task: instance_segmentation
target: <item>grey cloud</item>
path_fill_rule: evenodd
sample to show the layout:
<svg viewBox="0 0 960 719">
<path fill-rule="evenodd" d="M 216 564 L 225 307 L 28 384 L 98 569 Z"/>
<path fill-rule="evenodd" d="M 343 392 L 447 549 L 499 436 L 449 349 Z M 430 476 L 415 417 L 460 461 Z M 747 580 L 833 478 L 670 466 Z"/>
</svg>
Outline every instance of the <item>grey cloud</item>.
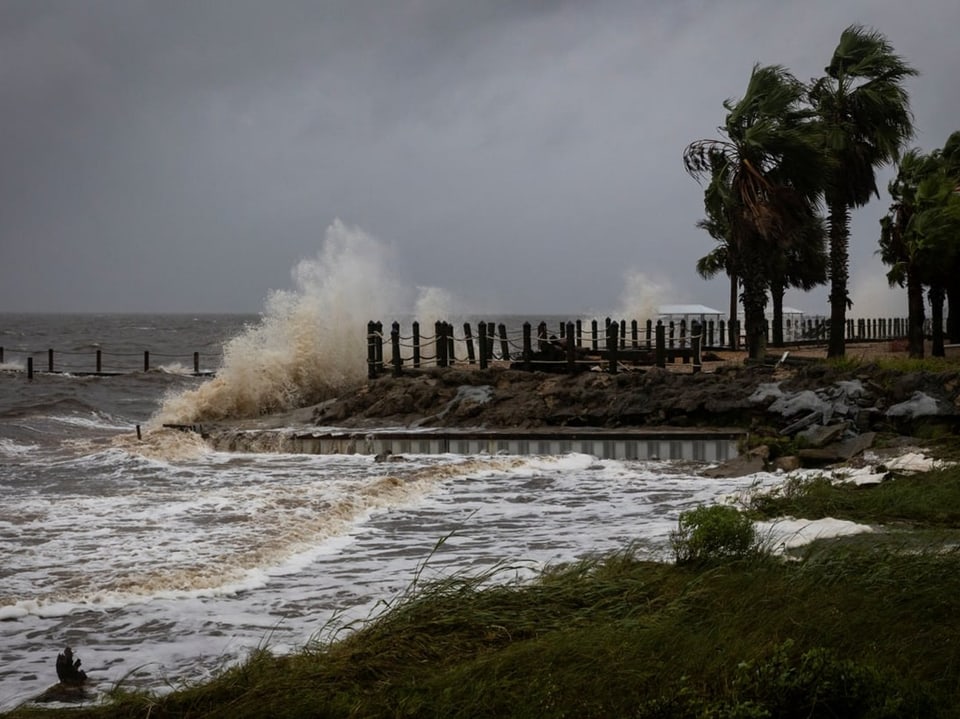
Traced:
<svg viewBox="0 0 960 719">
<path fill-rule="evenodd" d="M 724 305 L 725 284 L 697 279 L 692 267 L 712 241 L 693 225 L 702 213 L 702 190 L 682 171 L 680 152 L 694 138 L 714 135 L 723 118 L 722 100 L 740 95 L 753 62 L 783 63 L 803 79 L 820 74 L 844 26 L 856 21 L 878 27 L 923 74 L 911 84 L 921 144 L 933 147 L 960 126 L 952 32 L 960 20 L 955 2 L 923 2 L 923 11 L 891 1 L 776 3 L 745 0 L 726 2 L 391 2 L 161 2 L 157 1 L 7 2 L 0 9 L 0 96 L 4 106 L 0 147 L 6 166 L 0 177 L 0 310 L 107 310 L 256 311 L 269 289 L 290 286 L 289 269 L 316 251 L 326 226 L 339 216 L 397 247 L 401 274 L 410 285 L 446 285 L 472 305 L 513 312 L 568 312 L 615 307 L 627 270 L 641 270 L 671 285 L 672 300 Z M 885 197 L 859 212 L 854 224 L 853 271 L 882 279 L 883 270 L 873 254 Z M 825 307 L 825 291 L 790 300 L 814 312 Z"/>
</svg>

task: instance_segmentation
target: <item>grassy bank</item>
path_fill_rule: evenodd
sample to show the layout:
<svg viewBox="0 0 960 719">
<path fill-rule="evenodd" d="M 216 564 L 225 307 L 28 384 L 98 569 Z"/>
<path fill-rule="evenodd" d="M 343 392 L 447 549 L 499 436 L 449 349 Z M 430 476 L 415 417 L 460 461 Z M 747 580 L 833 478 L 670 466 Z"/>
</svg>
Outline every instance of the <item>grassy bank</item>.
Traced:
<svg viewBox="0 0 960 719">
<path fill-rule="evenodd" d="M 454 577 L 412 590 L 359 631 L 324 637 L 299 655 L 278 657 L 262 650 L 210 683 L 160 697 L 116 692 L 112 705 L 69 711 L 71 717 L 528 717 L 953 717 L 960 702 L 960 553 L 952 547 L 960 516 L 960 470 L 951 469 L 910 478 L 897 478 L 873 488 L 834 487 L 825 482 L 799 483 L 778 498 L 758 501 L 753 511 L 769 515 L 832 516 L 887 526 L 890 531 L 849 542 L 818 543 L 795 562 L 764 556 L 670 565 L 639 561 L 630 551 L 549 571 L 532 584 L 497 583 L 497 575 Z M 21 708 L 10 717 L 50 716 L 49 712 Z"/>
</svg>

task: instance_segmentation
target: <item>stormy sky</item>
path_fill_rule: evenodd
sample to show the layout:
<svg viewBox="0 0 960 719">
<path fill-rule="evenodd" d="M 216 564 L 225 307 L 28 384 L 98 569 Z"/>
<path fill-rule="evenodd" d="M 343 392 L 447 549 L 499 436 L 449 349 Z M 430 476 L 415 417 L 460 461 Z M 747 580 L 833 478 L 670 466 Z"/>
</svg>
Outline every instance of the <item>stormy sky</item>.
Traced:
<svg viewBox="0 0 960 719">
<path fill-rule="evenodd" d="M 694 225 L 702 215 L 702 189 L 682 169 L 682 151 L 691 140 L 717 136 L 725 99 L 742 95 L 753 63 L 784 64 L 802 81 L 821 75 L 843 28 L 855 22 L 878 29 L 921 74 L 908 83 L 921 148 L 939 147 L 960 124 L 960 54 L 956 42 L 960 5 L 956 0 L 803 0 L 579 0 L 0 0 L 0 311 L 257 312 L 270 291 L 291 287 L 291 270 L 300 260 L 317 256 L 328 227 L 338 219 L 383 242 L 389 275 L 407 286 L 440 286 L 476 312 L 561 313 L 615 310 L 637 272 L 659 287 L 662 302 L 698 302 L 725 309 L 726 282 L 700 280 L 693 266 L 714 242 Z M 881 197 L 855 214 L 851 244 L 853 317 L 905 312 L 905 293 L 889 291 L 876 253 L 879 217 L 887 211 L 889 170 L 881 176 Z M 813 314 L 826 312 L 826 289 L 788 295 L 788 303 Z"/>
</svg>

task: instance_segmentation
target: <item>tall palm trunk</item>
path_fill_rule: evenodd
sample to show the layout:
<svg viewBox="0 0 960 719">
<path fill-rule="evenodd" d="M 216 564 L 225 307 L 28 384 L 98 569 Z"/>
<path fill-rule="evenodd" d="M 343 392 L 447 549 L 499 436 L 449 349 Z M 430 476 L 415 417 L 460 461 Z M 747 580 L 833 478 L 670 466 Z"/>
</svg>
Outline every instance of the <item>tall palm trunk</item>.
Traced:
<svg viewBox="0 0 960 719">
<path fill-rule="evenodd" d="M 730 278 L 729 301 L 729 310 L 730 346 L 732 350 L 737 350 L 737 341 L 735 329 L 735 324 L 737 320 L 738 310 L 738 289 L 739 283 L 737 274 L 732 272 L 728 274 Z"/>
<path fill-rule="evenodd" d="M 772 347 L 784 347 L 783 318 L 783 302 L 785 291 L 785 287 L 778 282 L 771 283 L 772 315 Z"/>
<path fill-rule="evenodd" d="M 831 284 L 830 300 L 831 310 L 831 318 L 828 348 L 828 357 L 841 357 L 845 355 L 846 314 L 848 298 L 847 288 L 849 276 L 848 264 L 849 222 L 850 224 L 849 209 L 844 201 L 832 197 L 829 202 L 829 215 L 830 257 L 829 272 Z"/>
<path fill-rule="evenodd" d="M 925 319 L 923 288 L 916 270 L 909 270 L 907 276 L 908 314 L 908 357 L 920 359 L 924 358 L 924 338 L 923 327 Z"/>
<path fill-rule="evenodd" d="M 930 287 L 928 294 L 931 305 L 932 335 L 932 356 L 937 357 L 945 357 L 943 318 L 943 311 L 945 296 L 945 291 L 942 285 L 934 285 Z"/>
<path fill-rule="evenodd" d="M 766 282 L 763 276 L 761 263 L 752 258 L 744 263 L 742 280 L 745 330 L 748 354 L 749 358 L 753 360 L 763 360 L 766 353 L 765 309 L 767 300 Z"/>
<path fill-rule="evenodd" d="M 960 275 L 956 275 L 950 282 L 946 289 L 948 310 L 947 319 L 947 335 L 952 343 L 960 343 Z"/>
</svg>

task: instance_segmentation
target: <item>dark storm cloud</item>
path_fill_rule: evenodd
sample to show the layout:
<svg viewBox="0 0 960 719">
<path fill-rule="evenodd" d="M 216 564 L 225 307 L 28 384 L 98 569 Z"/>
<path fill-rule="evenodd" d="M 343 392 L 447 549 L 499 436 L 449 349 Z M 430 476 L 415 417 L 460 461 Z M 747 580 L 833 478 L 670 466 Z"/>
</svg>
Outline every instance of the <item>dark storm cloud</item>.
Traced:
<svg viewBox="0 0 960 719">
<path fill-rule="evenodd" d="M 701 190 L 682 170 L 680 155 L 687 142 L 714 134 L 723 117 L 722 100 L 741 94 L 753 62 L 783 63 L 803 80 L 820 74 L 844 26 L 857 21 L 878 28 L 923 74 L 910 83 L 921 145 L 935 147 L 960 126 L 952 30 L 960 21 L 956 2 L 899 3 L 882 1 L 780 3 L 740 0 L 725 2 L 338 2 L 84 2 L 27 0 L 0 5 L 0 95 L 3 105 L 0 187 L 0 310 L 253 311 L 270 289 L 290 286 L 289 268 L 317 251 L 326 226 L 338 217 L 392 244 L 400 261 L 395 271 L 409 284 L 447 286 L 477 309 L 524 312 L 608 310 L 617 306 L 626 271 L 639 270 L 672 287 L 666 300 L 723 304 L 723 283 L 698 280 L 692 263 L 711 248 L 709 238 L 693 226 L 702 213 Z M 853 285 L 883 285 L 882 268 L 872 255 L 886 199 L 875 201 L 855 218 Z M 823 292 L 790 301 L 816 312 L 826 303 Z"/>
</svg>

